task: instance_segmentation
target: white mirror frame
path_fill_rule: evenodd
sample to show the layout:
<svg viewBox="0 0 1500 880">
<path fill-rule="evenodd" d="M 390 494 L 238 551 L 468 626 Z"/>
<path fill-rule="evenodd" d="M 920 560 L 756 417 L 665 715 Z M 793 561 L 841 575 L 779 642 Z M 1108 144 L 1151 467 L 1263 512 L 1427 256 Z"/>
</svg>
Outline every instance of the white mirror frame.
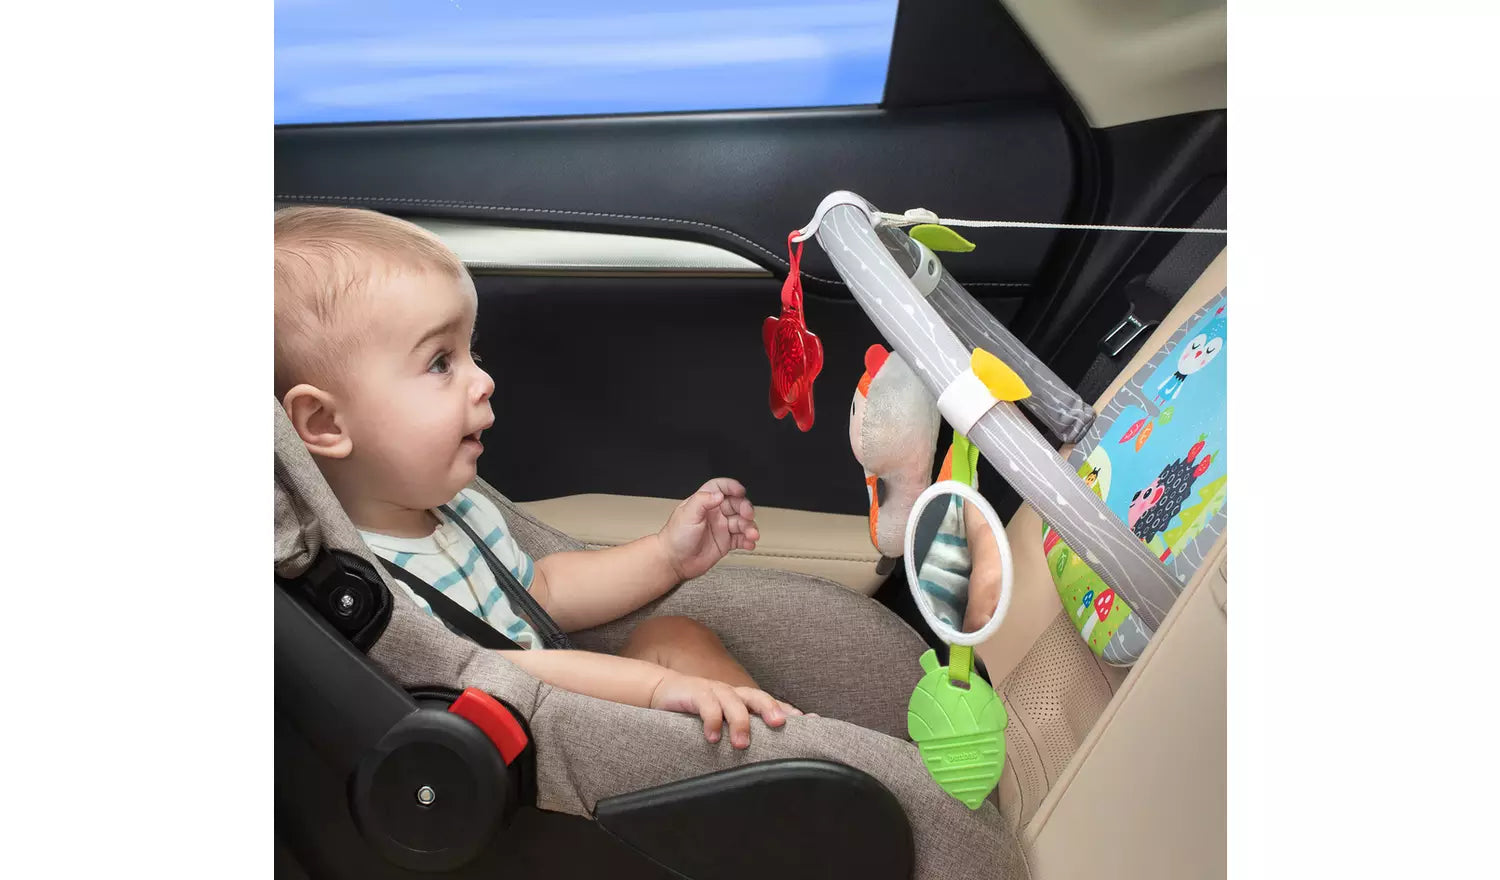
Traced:
<svg viewBox="0 0 1500 880">
<path fill-rule="evenodd" d="M 905 563 L 909 586 L 918 609 L 929 627 L 947 644 L 973 646 L 981 644 L 996 632 L 1006 616 L 1011 601 L 1014 581 L 1013 558 L 1004 527 L 991 505 L 975 489 L 964 483 L 948 480 L 934 483 L 925 489 L 914 502 L 904 539 Z M 920 515 L 938 495 L 958 495 L 976 507 L 985 518 L 998 545 L 1002 568 L 1000 593 L 995 612 L 985 625 L 973 633 L 965 633 L 945 624 L 936 617 L 923 595 L 914 558 L 914 544 Z"/>
</svg>

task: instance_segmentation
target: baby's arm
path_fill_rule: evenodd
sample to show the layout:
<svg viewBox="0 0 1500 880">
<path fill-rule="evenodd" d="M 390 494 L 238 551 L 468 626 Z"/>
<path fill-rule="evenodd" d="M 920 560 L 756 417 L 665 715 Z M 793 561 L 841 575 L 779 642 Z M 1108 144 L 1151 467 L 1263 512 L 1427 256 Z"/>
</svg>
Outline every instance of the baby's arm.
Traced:
<svg viewBox="0 0 1500 880">
<path fill-rule="evenodd" d="M 776 700 L 762 691 L 684 675 L 645 661 L 585 651 L 555 650 L 499 651 L 509 661 L 536 678 L 561 689 L 622 704 L 698 715 L 703 720 L 705 737 L 711 742 L 719 742 L 723 725 L 729 724 L 731 745 L 741 749 L 749 747 L 750 713 L 759 714 L 768 726 L 779 727 L 785 723 L 786 714 Z"/>
<path fill-rule="evenodd" d="M 740 483 L 728 478 L 714 478 L 677 506 L 661 532 L 615 548 L 554 554 L 537 561 L 532 594 L 565 631 L 584 629 L 621 617 L 663 594 L 681 581 L 700 576 L 732 550 L 753 550 L 760 536 L 754 520 L 754 509 Z"/>
<path fill-rule="evenodd" d="M 531 593 L 564 631 L 573 632 L 614 620 L 659 597 L 679 581 L 658 537 L 653 535 L 613 548 L 555 553 L 537 560 Z"/>
<path fill-rule="evenodd" d="M 974 504 L 964 503 L 965 530 L 972 563 L 967 605 L 961 630 L 967 633 L 976 632 L 988 622 L 996 609 L 1002 585 L 1002 566 L 998 543 L 987 520 Z"/>
</svg>

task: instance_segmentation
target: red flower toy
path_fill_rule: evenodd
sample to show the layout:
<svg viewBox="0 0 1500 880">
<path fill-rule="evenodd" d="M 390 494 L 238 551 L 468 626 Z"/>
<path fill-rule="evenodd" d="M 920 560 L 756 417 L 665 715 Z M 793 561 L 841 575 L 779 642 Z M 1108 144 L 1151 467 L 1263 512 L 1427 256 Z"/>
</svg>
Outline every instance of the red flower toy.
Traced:
<svg viewBox="0 0 1500 880">
<path fill-rule="evenodd" d="M 807 328 L 803 312 L 803 298 L 800 280 L 800 260 L 803 243 L 793 243 L 789 235 L 789 273 L 781 293 L 782 309 L 779 317 L 768 317 L 763 324 L 763 341 L 771 367 L 770 409 L 774 417 L 781 420 L 790 411 L 800 431 L 807 432 L 814 422 L 813 384 L 823 365 L 823 352 L 820 339 Z"/>
</svg>

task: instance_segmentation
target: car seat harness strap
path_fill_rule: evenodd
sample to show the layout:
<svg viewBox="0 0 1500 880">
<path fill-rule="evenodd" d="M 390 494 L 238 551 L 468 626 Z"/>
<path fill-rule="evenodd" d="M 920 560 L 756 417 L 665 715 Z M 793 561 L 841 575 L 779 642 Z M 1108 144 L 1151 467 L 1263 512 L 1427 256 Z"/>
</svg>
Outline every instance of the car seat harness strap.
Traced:
<svg viewBox="0 0 1500 880">
<path fill-rule="evenodd" d="M 494 650 L 517 650 L 521 647 L 485 621 L 407 570 L 382 557 L 378 557 L 383 566 L 391 576 L 405 584 L 428 603 L 435 615 L 453 630 L 484 648 Z"/>
<path fill-rule="evenodd" d="M 573 647 L 568 637 L 511 572 L 500 561 L 489 547 L 460 516 L 444 504 L 437 509 L 459 527 L 475 546 L 514 609 L 529 621 L 548 649 L 569 649 Z"/>
</svg>

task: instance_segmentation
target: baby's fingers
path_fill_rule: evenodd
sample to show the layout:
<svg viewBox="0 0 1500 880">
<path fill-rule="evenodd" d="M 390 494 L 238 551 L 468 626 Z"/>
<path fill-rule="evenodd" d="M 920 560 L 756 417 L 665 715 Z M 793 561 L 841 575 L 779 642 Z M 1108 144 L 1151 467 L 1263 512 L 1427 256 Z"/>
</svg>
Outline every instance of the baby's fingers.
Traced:
<svg viewBox="0 0 1500 880">
<path fill-rule="evenodd" d="M 744 701 L 736 689 L 725 685 L 714 689 L 723 708 L 724 718 L 729 727 L 731 745 L 738 750 L 748 748 L 750 739 L 750 717 Z"/>
<path fill-rule="evenodd" d="M 725 504 L 731 508 L 726 511 L 726 515 L 737 515 L 753 523 L 755 513 L 754 506 L 747 497 L 730 497 L 726 498 Z"/>
<path fill-rule="evenodd" d="M 737 694 L 743 699 L 747 707 L 761 717 L 769 727 L 781 727 L 785 722 L 787 713 L 783 709 L 781 703 L 766 693 L 757 689 L 746 687 L 735 688 Z M 793 714 L 799 714 L 793 710 Z"/>
<path fill-rule="evenodd" d="M 731 534 L 743 534 L 752 539 L 759 539 L 759 529 L 753 519 L 747 519 L 737 516 L 726 517 L 726 525 Z"/>
<path fill-rule="evenodd" d="M 993 615 L 993 609 L 983 611 L 973 611 L 965 615 L 962 632 L 971 633 L 977 632 L 985 626 Z"/>
<path fill-rule="evenodd" d="M 747 522 L 738 518 L 731 518 L 727 524 L 731 549 L 754 550 L 756 545 L 760 538 L 760 532 L 753 522 Z"/>
<path fill-rule="evenodd" d="M 742 497 L 746 495 L 745 487 L 738 481 L 732 478 L 724 477 L 717 477 L 708 481 L 701 487 L 699 491 L 717 492 L 726 497 Z"/>
<path fill-rule="evenodd" d="M 717 743 L 721 736 L 724 718 L 724 709 L 714 688 L 706 688 L 696 697 L 697 711 L 704 724 L 704 734 L 709 743 Z"/>
</svg>

